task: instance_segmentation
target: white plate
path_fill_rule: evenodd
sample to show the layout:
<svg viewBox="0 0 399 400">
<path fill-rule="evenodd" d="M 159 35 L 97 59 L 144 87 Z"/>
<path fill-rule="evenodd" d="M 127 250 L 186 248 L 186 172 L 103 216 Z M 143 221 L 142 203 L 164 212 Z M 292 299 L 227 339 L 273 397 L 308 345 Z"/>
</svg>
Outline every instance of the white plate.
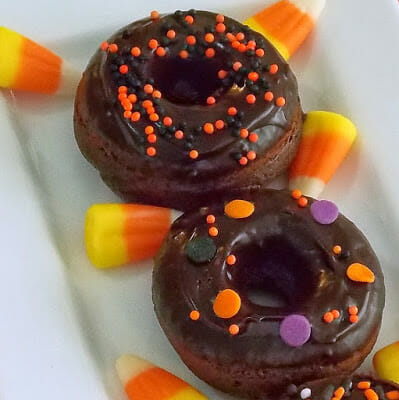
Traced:
<svg viewBox="0 0 399 400">
<path fill-rule="evenodd" d="M 20 400 L 24 398 L 101 400 L 124 398 L 113 368 L 115 358 L 126 351 L 136 353 L 168 369 L 197 387 L 212 399 L 228 399 L 192 375 L 177 357 L 158 326 L 151 304 L 151 262 L 132 267 L 103 271 L 93 268 L 86 259 L 83 243 L 83 223 L 85 211 L 91 203 L 117 200 L 101 182 L 96 172 L 81 156 L 74 141 L 72 130 L 72 99 L 58 99 L 19 94 L 14 98 L 4 91 L 4 97 L 0 96 L 0 185 L 1 189 L 0 236 L 3 275 L 0 284 L 0 397 L 9 400 Z M 396 0 L 336 0 L 329 1 L 318 28 L 291 62 L 297 73 L 305 111 L 316 108 L 341 112 L 352 118 L 359 128 L 361 138 L 327 189 L 325 196 L 336 201 L 343 212 L 358 224 L 373 244 L 385 271 L 387 290 L 387 303 L 383 325 L 377 348 L 399 339 L 398 291 L 399 271 L 397 263 L 399 192 L 397 181 L 399 163 L 396 152 L 399 147 L 399 130 L 397 122 L 399 81 L 399 8 Z M 181 0 L 169 0 L 167 7 L 162 0 L 153 0 L 150 5 L 124 0 L 102 4 L 92 1 L 71 0 L 58 4 L 43 0 L 33 2 L 26 0 L 0 5 L 3 24 L 39 40 L 77 64 L 83 67 L 100 42 L 120 26 L 145 15 L 152 9 L 163 11 L 196 7 L 218 11 L 242 20 L 266 5 L 263 0 L 219 0 L 217 8 L 212 0 L 198 0 L 192 3 Z M 362 368 L 371 368 L 369 360 Z"/>
</svg>

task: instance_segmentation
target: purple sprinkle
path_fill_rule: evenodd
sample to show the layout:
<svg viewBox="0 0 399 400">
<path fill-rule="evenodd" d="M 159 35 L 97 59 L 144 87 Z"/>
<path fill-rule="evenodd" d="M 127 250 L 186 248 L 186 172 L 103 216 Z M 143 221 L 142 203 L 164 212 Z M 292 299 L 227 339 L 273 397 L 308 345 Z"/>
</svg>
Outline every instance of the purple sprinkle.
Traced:
<svg viewBox="0 0 399 400">
<path fill-rule="evenodd" d="M 292 347 L 299 347 L 306 343 L 309 339 L 311 334 L 311 326 L 307 318 L 301 315 L 293 314 L 284 318 L 280 325 L 280 335 L 283 341 L 287 344 Z"/>
<path fill-rule="evenodd" d="M 316 201 L 311 204 L 310 208 L 310 212 L 312 216 L 318 223 L 323 224 L 330 224 L 334 222 L 338 218 L 339 212 L 338 208 L 333 202 L 326 200 L 319 200 L 321 201 Z"/>
</svg>

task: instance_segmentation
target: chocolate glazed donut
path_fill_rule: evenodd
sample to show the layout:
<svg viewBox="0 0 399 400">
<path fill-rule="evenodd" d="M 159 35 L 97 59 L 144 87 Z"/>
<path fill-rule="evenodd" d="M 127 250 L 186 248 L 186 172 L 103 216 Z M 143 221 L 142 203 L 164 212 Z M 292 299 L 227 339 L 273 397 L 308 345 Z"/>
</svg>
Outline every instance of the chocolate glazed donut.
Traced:
<svg viewBox="0 0 399 400">
<path fill-rule="evenodd" d="M 191 10 L 134 22 L 116 33 L 95 53 L 83 75 L 76 95 L 74 121 L 76 140 L 83 154 L 99 171 L 104 181 L 126 201 L 165 206 L 184 210 L 242 188 L 260 187 L 284 170 L 289 164 L 296 152 L 300 136 L 303 116 L 299 100 L 296 79 L 288 65 L 264 37 L 232 19 L 208 12 Z"/>
<path fill-rule="evenodd" d="M 153 274 L 153 301 L 159 322 L 171 343 L 187 366 L 202 379 L 222 391 L 256 399 L 279 394 L 289 384 L 299 384 L 305 381 L 351 372 L 358 367 L 374 345 L 380 326 L 385 295 L 383 276 L 376 256 L 363 234 L 328 201 L 317 201 L 301 196 L 296 190 L 291 194 L 285 191 L 262 190 L 255 193 L 247 193 L 239 199 L 230 198 L 184 215 L 173 224 L 169 235 L 158 255 Z"/>
</svg>

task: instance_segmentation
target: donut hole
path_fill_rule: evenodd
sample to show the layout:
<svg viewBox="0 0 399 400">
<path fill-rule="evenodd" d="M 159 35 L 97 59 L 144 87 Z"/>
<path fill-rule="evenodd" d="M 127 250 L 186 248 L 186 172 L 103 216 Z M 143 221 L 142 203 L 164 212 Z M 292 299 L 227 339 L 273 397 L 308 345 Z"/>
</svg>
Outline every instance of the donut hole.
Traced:
<svg viewBox="0 0 399 400">
<path fill-rule="evenodd" d="M 152 64 L 151 73 L 156 87 L 161 91 L 164 98 L 174 103 L 187 105 L 204 104 L 209 96 L 219 95 L 230 88 L 222 87 L 222 81 L 218 77 L 218 71 L 223 68 L 223 61 L 215 57 L 209 59 L 199 56 L 191 56 L 185 60 L 179 57 L 162 57 Z"/>
<path fill-rule="evenodd" d="M 300 302 L 304 302 L 312 295 L 318 279 L 311 267 L 312 263 L 312 258 L 299 250 L 298 244 L 294 245 L 292 241 L 281 235 L 267 238 L 261 243 L 250 243 L 234 251 L 239 261 L 234 268 L 233 278 L 241 294 L 254 304 L 265 307 L 280 308 L 293 308 Z"/>
</svg>

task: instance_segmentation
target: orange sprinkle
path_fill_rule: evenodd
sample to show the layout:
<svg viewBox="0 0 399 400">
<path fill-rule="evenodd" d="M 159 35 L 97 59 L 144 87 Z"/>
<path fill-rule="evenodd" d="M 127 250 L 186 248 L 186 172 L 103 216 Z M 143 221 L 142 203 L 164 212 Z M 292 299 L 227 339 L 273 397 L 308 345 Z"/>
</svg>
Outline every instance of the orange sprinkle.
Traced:
<svg viewBox="0 0 399 400">
<path fill-rule="evenodd" d="M 189 24 L 193 24 L 194 22 L 194 17 L 190 15 L 186 15 L 188 16 L 184 16 L 186 17 L 184 18 L 187 23 Z"/>
<path fill-rule="evenodd" d="M 218 293 L 214 301 L 213 305 L 213 309 L 216 315 L 221 318 L 226 319 L 230 318 L 236 315 L 239 311 L 241 307 L 241 299 L 237 292 L 231 289 L 225 289 Z"/>
<path fill-rule="evenodd" d="M 132 103 L 133 103 L 133 104 L 137 102 L 137 96 L 135 94 L 131 94 L 128 96 L 128 100 Z"/>
<path fill-rule="evenodd" d="M 190 316 L 189 314 L 191 320 L 196 321 L 200 318 L 200 314 L 199 311 L 195 310 L 194 310 L 190 312 Z"/>
<path fill-rule="evenodd" d="M 210 96 L 206 99 L 208 100 L 206 101 L 208 105 L 212 105 L 216 103 L 216 99 L 212 96 Z"/>
<path fill-rule="evenodd" d="M 356 315 L 350 315 L 349 319 L 351 323 L 357 323 L 359 319 L 360 318 Z"/>
<path fill-rule="evenodd" d="M 259 74 L 256 72 L 250 72 L 248 75 L 248 79 L 255 82 L 256 81 L 259 79 Z"/>
<path fill-rule="evenodd" d="M 118 95 L 118 99 L 121 103 L 122 101 L 127 99 L 127 94 L 125 93 L 121 93 Z"/>
<path fill-rule="evenodd" d="M 172 40 L 176 37 L 176 33 L 175 30 L 168 30 L 166 34 L 167 38 L 171 39 Z"/>
<path fill-rule="evenodd" d="M 364 391 L 364 394 L 367 400 L 379 400 L 379 397 L 377 393 L 372 389 L 368 389 Z"/>
<path fill-rule="evenodd" d="M 151 156 L 152 157 L 156 155 L 156 149 L 153 147 L 148 147 L 146 151 L 147 155 Z"/>
<path fill-rule="evenodd" d="M 245 44 L 241 43 L 237 48 L 238 51 L 243 53 L 244 52 L 248 49 L 247 48 Z"/>
<path fill-rule="evenodd" d="M 166 49 L 163 47 L 158 47 L 156 51 L 156 55 L 160 57 L 162 57 L 166 55 Z"/>
<path fill-rule="evenodd" d="M 251 133 L 248 138 L 249 141 L 254 143 L 258 141 L 258 135 L 255 133 Z"/>
<path fill-rule="evenodd" d="M 390 391 L 386 393 L 385 392 L 385 397 L 386 396 L 388 400 L 399 400 L 399 390 L 393 390 L 395 391 Z"/>
<path fill-rule="evenodd" d="M 358 313 L 358 307 L 356 306 L 350 306 L 348 309 L 349 314 L 352 315 L 357 315 Z"/>
<path fill-rule="evenodd" d="M 142 102 L 142 106 L 146 109 L 151 108 L 149 107 L 153 107 L 153 102 L 150 100 L 145 100 Z"/>
<path fill-rule="evenodd" d="M 219 13 L 216 17 L 216 22 L 221 23 L 223 23 L 225 19 L 224 15 L 220 14 Z"/>
<path fill-rule="evenodd" d="M 298 205 L 303 208 L 305 208 L 308 204 L 308 200 L 307 198 L 302 196 L 298 200 Z"/>
<path fill-rule="evenodd" d="M 248 40 L 247 47 L 247 48 L 255 50 L 256 46 L 256 41 L 252 40 L 250 40 L 249 42 Z"/>
<path fill-rule="evenodd" d="M 340 317 L 340 313 L 339 310 L 335 309 L 331 311 L 332 315 L 333 315 L 334 319 L 336 319 Z"/>
<path fill-rule="evenodd" d="M 286 103 L 286 101 L 284 97 L 278 97 L 276 100 L 275 104 L 279 107 L 283 107 Z"/>
<path fill-rule="evenodd" d="M 236 115 L 238 111 L 237 108 L 233 107 L 229 107 L 227 111 L 228 113 L 228 115 L 232 116 Z"/>
<path fill-rule="evenodd" d="M 246 96 L 246 102 L 249 104 L 254 104 L 256 101 L 256 96 L 254 94 L 250 94 Z"/>
<path fill-rule="evenodd" d="M 213 237 L 217 236 L 218 234 L 218 229 L 215 227 L 210 227 L 208 231 L 209 235 Z"/>
<path fill-rule="evenodd" d="M 131 117 L 131 120 L 134 122 L 136 122 L 140 120 L 141 116 L 142 115 L 138 112 L 134 112 Z"/>
<path fill-rule="evenodd" d="M 145 127 L 145 133 L 148 135 L 152 134 L 153 132 L 154 134 L 154 127 L 149 125 Z"/>
<path fill-rule="evenodd" d="M 337 255 L 341 254 L 342 253 L 342 249 L 341 246 L 337 245 L 336 244 L 333 248 L 333 253 Z"/>
<path fill-rule="evenodd" d="M 216 30 L 218 33 L 222 33 L 225 32 L 226 28 L 226 26 L 222 23 L 218 23 L 216 26 Z"/>
<path fill-rule="evenodd" d="M 241 157 L 239 160 L 240 165 L 244 166 L 247 165 L 248 161 L 247 157 Z"/>
<path fill-rule="evenodd" d="M 229 333 L 234 336 L 235 334 L 236 336 L 239 332 L 239 326 L 237 324 L 233 324 L 229 326 Z"/>
<path fill-rule="evenodd" d="M 103 42 L 102 42 L 100 46 L 101 50 L 106 51 L 108 50 L 109 46 L 109 44 L 105 41 Z"/>
<path fill-rule="evenodd" d="M 130 119 L 132 114 L 132 112 L 128 110 L 127 109 L 124 113 L 124 117 Z"/>
<path fill-rule="evenodd" d="M 164 125 L 168 127 L 172 125 L 173 123 L 173 121 L 171 117 L 166 116 L 166 117 L 163 118 L 163 121 Z"/>
<path fill-rule="evenodd" d="M 189 153 L 189 157 L 192 159 L 197 159 L 199 155 L 198 151 L 196 150 L 191 150 Z"/>
<path fill-rule="evenodd" d="M 256 50 L 255 53 L 258 57 L 263 57 L 265 53 L 263 49 L 260 48 Z"/>
<path fill-rule="evenodd" d="M 269 102 L 273 100 L 274 96 L 274 95 L 271 91 L 267 91 L 266 93 L 265 91 L 264 99 Z"/>
<path fill-rule="evenodd" d="M 346 273 L 348 278 L 352 280 L 352 281 L 366 283 L 373 283 L 375 280 L 375 276 L 373 272 L 366 266 L 362 264 L 358 263 L 352 263 L 347 269 Z"/>
<path fill-rule="evenodd" d="M 153 93 L 153 89 L 154 90 L 152 85 L 151 84 L 148 84 L 144 85 L 144 92 L 148 94 L 149 94 Z"/>
<path fill-rule="evenodd" d="M 206 57 L 209 58 L 213 58 L 215 55 L 215 50 L 212 48 L 207 48 L 205 52 Z"/>
<path fill-rule="evenodd" d="M 217 120 L 214 125 L 215 125 L 216 129 L 220 130 L 224 129 L 225 125 L 225 122 L 222 120 Z"/>
<path fill-rule="evenodd" d="M 128 88 L 125 86 L 119 86 L 118 91 L 120 93 L 127 93 Z"/>
<path fill-rule="evenodd" d="M 291 194 L 292 198 L 296 200 L 297 200 L 302 196 L 302 192 L 298 189 L 296 189 L 292 191 Z"/>
<path fill-rule="evenodd" d="M 156 49 L 158 46 L 158 41 L 155 39 L 150 39 L 148 43 L 148 47 L 151 49 Z"/>
<path fill-rule="evenodd" d="M 232 254 L 231 253 L 228 257 L 227 255 L 226 262 L 229 265 L 234 265 L 236 262 L 236 257 Z"/>
<path fill-rule="evenodd" d="M 110 44 L 109 47 L 109 51 L 112 53 L 116 53 L 118 51 L 118 47 L 117 45 L 113 43 L 114 44 Z"/>
<path fill-rule="evenodd" d="M 345 389 L 343 387 L 339 387 L 339 388 L 335 390 L 334 395 L 336 398 L 340 400 L 343 396 L 345 393 Z"/>
<path fill-rule="evenodd" d="M 332 313 L 330 312 L 326 312 L 323 316 L 323 318 L 324 322 L 329 323 L 331 323 L 334 319 L 334 317 Z"/>
<path fill-rule="evenodd" d="M 154 20 L 159 19 L 160 15 L 160 13 L 158 11 L 154 10 L 152 12 L 151 10 L 150 16 L 152 20 Z"/>
<path fill-rule="evenodd" d="M 216 220 L 216 217 L 214 215 L 210 214 L 208 216 L 207 214 L 206 221 L 209 224 L 214 224 Z"/>
<path fill-rule="evenodd" d="M 239 71 L 242 66 L 242 63 L 238 61 L 237 61 L 233 63 L 233 70 L 237 72 Z"/>
<path fill-rule="evenodd" d="M 141 54 L 141 49 L 138 47 L 133 47 L 131 50 L 131 54 L 135 57 L 139 57 Z"/>
<path fill-rule="evenodd" d="M 215 38 L 213 34 L 211 33 L 206 33 L 204 37 L 204 38 L 207 43 L 211 43 L 214 42 Z"/>
<path fill-rule="evenodd" d="M 150 143 L 155 143 L 157 140 L 157 136 L 155 134 L 151 134 L 147 136 L 147 141 Z"/>
<path fill-rule="evenodd" d="M 239 199 L 236 199 L 231 201 L 225 205 L 224 210 L 225 214 L 231 218 L 237 219 L 246 218 L 250 216 L 254 213 L 255 209 L 255 208 L 254 204 L 248 201 Z"/>
<path fill-rule="evenodd" d="M 133 107 L 132 103 L 129 100 L 125 99 L 124 101 L 123 99 L 122 105 L 125 111 L 131 111 Z"/>
<path fill-rule="evenodd" d="M 155 98 L 161 98 L 162 96 L 161 92 L 158 90 L 154 90 L 153 94 L 151 95 Z"/>
<path fill-rule="evenodd" d="M 127 74 L 129 70 L 129 67 L 128 66 L 124 64 L 123 66 L 122 64 L 119 68 L 120 73 L 123 74 Z"/>
<path fill-rule="evenodd" d="M 226 33 L 226 38 L 231 42 L 235 41 L 236 39 L 235 35 L 230 32 Z"/>
<path fill-rule="evenodd" d="M 186 37 L 186 41 L 188 45 L 195 45 L 196 43 L 196 37 L 194 35 L 190 35 Z"/>
<path fill-rule="evenodd" d="M 154 122 L 157 122 L 159 119 L 159 115 L 156 113 L 151 113 L 149 116 L 150 120 Z"/>
<path fill-rule="evenodd" d="M 183 139 L 184 135 L 183 131 L 182 130 L 178 130 L 174 133 L 176 134 L 174 135 L 176 139 L 180 140 Z"/>
<path fill-rule="evenodd" d="M 239 42 L 240 41 L 244 40 L 245 36 L 246 35 L 242 32 L 240 32 L 236 34 L 236 38 Z"/>
<path fill-rule="evenodd" d="M 218 73 L 218 75 L 219 79 L 223 79 L 228 75 L 227 71 L 223 70 L 220 70 Z"/>
<path fill-rule="evenodd" d="M 279 68 L 277 64 L 272 64 L 271 66 L 270 64 L 269 73 L 273 75 L 274 74 L 276 74 L 278 72 Z"/>
<path fill-rule="evenodd" d="M 154 107 L 148 107 L 146 110 L 147 114 L 150 115 L 155 113 L 156 111 Z"/>
<path fill-rule="evenodd" d="M 245 139 L 246 138 L 248 137 L 249 133 L 250 132 L 246 129 L 244 128 L 240 130 L 240 137 Z"/>
<path fill-rule="evenodd" d="M 369 381 L 362 381 L 358 383 L 357 386 L 360 390 L 365 390 L 370 388 L 371 386 L 371 382 Z"/>
<path fill-rule="evenodd" d="M 248 150 L 247 156 L 248 160 L 252 161 L 256 159 L 257 155 L 255 151 L 251 150 L 249 152 Z"/>
<path fill-rule="evenodd" d="M 236 40 L 234 40 L 231 44 L 232 47 L 236 49 L 240 46 L 240 42 Z"/>
<path fill-rule="evenodd" d="M 205 123 L 203 127 L 204 132 L 208 134 L 213 134 L 214 132 L 214 125 L 212 123 L 208 122 L 209 123 Z"/>
<path fill-rule="evenodd" d="M 185 59 L 189 57 L 189 55 L 188 51 L 185 50 L 181 50 L 179 54 L 179 56 L 183 59 Z"/>
</svg>

